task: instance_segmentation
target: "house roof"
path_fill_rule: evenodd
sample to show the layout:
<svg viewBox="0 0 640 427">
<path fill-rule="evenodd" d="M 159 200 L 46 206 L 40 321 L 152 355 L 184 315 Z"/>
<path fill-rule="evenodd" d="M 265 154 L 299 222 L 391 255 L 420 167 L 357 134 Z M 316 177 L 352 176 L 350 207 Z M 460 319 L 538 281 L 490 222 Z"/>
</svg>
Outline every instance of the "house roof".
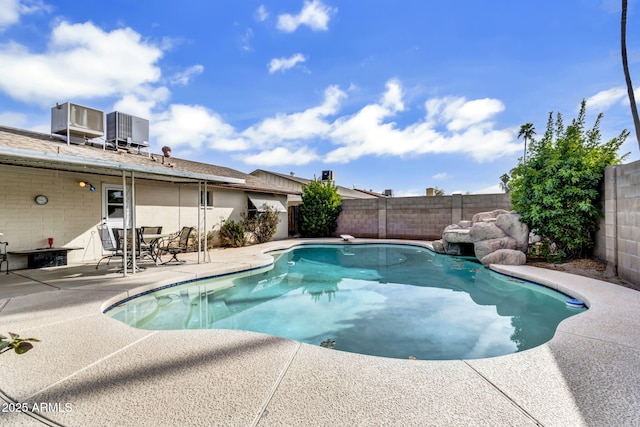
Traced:
<svg viewBox="0 0 640 427">
<path fill-rule="evenodd" d="M 384 195 L 372 192 L 368 192 L 360 190 L 355 189 L 351 189 L 347 187 L 336 185 L 339 195 L 344 198 L 358 199 L 380 197 L 385 197 Z M 302 185 L 305 185 L 314 180 L 298 177 L 294 175 L 280 173 L 261 169 L 257 169 L 250 173 L 250 175 L 260 172 L 273 175 L 298 183 Z"/>
<path fill-rule="evenodd" d="M 381 198 L 386 198 L 390 196 L 387 196 L 387 195 L 372 191 L 373 190 L 367 190 L 355 188 L 354 187 L 354 191 L 361 192 L 371 196 Z"/>
<path fill-rule="evenodd" d="M 162 155 L 119 150 L 105 149 L 101 146 L 67 144 L 60 136 L 0 126 L 0 164 L 4 164 L 80 172 L 88 172 L 110 176 L 121 175 L 123 171 L 135 173 L 135 177 L 174 182 L 192 182 L 207 181 L 212 186 L 281 194 L 297 194 L 297 193 L 266 182 L 256 177 L 230 168 L 186 160 L 173 157 L 163 159 Z"/>
</svg>

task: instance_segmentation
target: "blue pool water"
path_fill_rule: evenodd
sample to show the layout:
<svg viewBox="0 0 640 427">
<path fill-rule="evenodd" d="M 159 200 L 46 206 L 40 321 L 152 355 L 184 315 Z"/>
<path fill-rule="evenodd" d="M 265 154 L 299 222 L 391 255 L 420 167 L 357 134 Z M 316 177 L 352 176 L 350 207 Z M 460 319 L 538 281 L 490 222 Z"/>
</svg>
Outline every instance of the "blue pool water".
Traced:
<svg viewBox="0 0 640 427">
<path fill-rule="evenodd" d="M 472 261 L 438 254 L 416 245 L 326 245 L 302 246 L 277 254 L 273 268 L 193 282 L 153 292 L 128 301 L 107 311 L 109 315 L 134 327 L 157 330 L 180 329 L 230 329 L 254 331 L 351 352 L 387 357 L 437 360 L 482 358 L 508 354 L 536 347 L 551 339 L 561 321 L 584 310 L 566 307 L 567 296 L 547 288 L 495 273 Z"/>
</svg>

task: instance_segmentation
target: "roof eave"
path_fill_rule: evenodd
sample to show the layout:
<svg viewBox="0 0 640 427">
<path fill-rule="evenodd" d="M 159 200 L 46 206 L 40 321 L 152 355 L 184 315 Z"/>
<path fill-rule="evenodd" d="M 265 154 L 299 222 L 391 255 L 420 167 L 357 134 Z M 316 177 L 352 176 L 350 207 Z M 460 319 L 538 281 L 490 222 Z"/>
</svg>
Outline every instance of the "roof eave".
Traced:
<svg viewBox="0 0 640 427">
<path fill-rule="evenodd" d="M 121 162 L 116 162 L 108 160 L 82 157 L 43 151 L 36 151 L 12 147 L 0 146 L 0 155 L 11 157 L 17 159 L 25 159 L 38 161 L 49 162 L 53 164 L 98 167 L 120 171 L 136 172 L 167 177 L 171 177 L 196 180 L 201 181 L 210 181 L 223 183 L 242 184 L 246 183 L 245 179 L 227 177 L 187 171 L 181 170 L 152 167 Z"/>
</svg>

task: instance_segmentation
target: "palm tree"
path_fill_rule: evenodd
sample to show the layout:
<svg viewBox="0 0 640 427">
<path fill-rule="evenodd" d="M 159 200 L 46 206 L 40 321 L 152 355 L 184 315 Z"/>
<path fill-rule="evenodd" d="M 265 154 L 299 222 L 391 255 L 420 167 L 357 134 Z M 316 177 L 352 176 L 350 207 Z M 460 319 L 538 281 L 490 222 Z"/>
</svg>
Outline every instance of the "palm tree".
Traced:
<svg viewBox="0 0 640 427">
<path fill-rule="evenodd" d="M 629 71 L 626 44 L 626 32 L 627 10 L 627 0 L 622 0 L 621 27 L 621 50 L 623 67 L 629 100 L 630 101 L 632 116 L 634 124 L 636 136 L 640 149 L 640 120 L 634 94 L 633 87 Z"/>
<path fill-rule="evenodd" d="M 535 133 L 535 129 L 533 124 L 531 123 L 526 123 L 521 126 L 518 136 L 518 140 L 521 136 L 523 136 L 524 142 L 524 151 L 523 162 L 526 162 L 527 145 L 527 141 L 532 139 L 532 138 Z"/>
<path fill-rule="evenodd" d="M 510 176 L 506 173 L 501 176 L 500 177 L 500 187 L 505 193 L 509 193 L 511 189 L 511 187 L 509 183 L 510 180 Z"/>
</svg>

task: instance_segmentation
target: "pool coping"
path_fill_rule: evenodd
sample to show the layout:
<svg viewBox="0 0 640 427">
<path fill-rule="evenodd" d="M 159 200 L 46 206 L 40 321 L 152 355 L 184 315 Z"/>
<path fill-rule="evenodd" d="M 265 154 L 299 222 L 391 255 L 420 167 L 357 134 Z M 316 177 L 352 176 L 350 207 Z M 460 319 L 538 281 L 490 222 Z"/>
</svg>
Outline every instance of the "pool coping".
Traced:
<svg viewBox="0 0 640 427">
<path fill-rule="evenodd" d="M 153 425 L 186 422 L 205 425 L 326 425 L 370 424 L 445 425 L 492 424 L 492 425 L 632 425 L 640 418 L 640 406 L 635 401 L 640 394 L 640 292 L 593 279 L 528 266 L 493 266 L 490 268 L 506 274 L 544 285 L 587 302 L 591 309 L 562 322 L 554 338 L 545 345 L 513 355 L 465 361 L 409 361 L 356 355 L 242 331 L 136 331 L 102 314 L 101 310 L 109 301 L 175 280 L 194 280 L 212 274 L 227 274 L 235 270 L 268 266 L 273 258 L 265 252 L 285 249 L 304 243 L 358 244 L 357 243 L 398 243 L 429 247 L 428 241 L 357 239 L 352 243 L 344 243 L 341 239 L 293 239 L 236 249 L 212 251 L 214 263 L 170 268 L 172 278 L 162 277 L 141 287 L 146 274 L 64 289 L 65 282 L 72 279 L 58 276 L 50 282 L 61 289 L 0 301 L 1 332 L 12 331 L 43 338 L 34 350 L 22 356 L 1 354 L 0 397 L 25 403 L 51 402 L 71 403 L 75 410 L 29 414 L 0 412 L 0 421 L 4 418 L 27 425 L 42 425 L 34 417 L 37 415 L 60 425 L 91 425 L 87 420 L 97 421 L 96 424 Z M 74 353 L 65 339 L 71 336 L 83 343 L 81 354 Z M 184 389 L 193 390 L 195 395 L 185 395 Z"/>
</svg>

